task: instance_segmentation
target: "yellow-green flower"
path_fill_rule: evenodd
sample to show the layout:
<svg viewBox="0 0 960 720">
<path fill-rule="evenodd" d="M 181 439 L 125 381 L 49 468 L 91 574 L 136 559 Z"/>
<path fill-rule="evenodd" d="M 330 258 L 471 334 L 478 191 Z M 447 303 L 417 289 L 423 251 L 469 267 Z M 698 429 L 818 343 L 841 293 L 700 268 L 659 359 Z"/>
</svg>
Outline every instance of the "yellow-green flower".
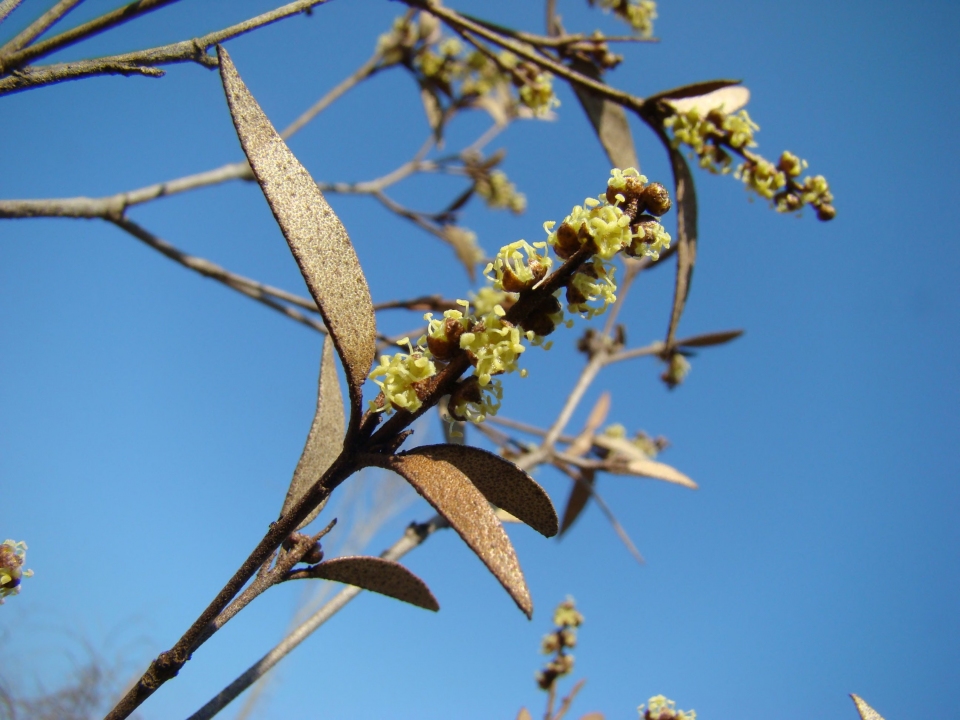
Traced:
<svg viewBox="0 0 960 720">
<path fill-rule="evenodd" d="M 568 286 L 566 295 L 569 312 L 578 313 L 583 317 L 590 319 L 604 312 L 608 306 L 616 300 L 615 292 L 617 288 L 614 278 L 615 268 L 610 264 L 595 256 L 590 262 L 584 264 L 572 278 Z"/>
<path fill-rule="evenodd" d="M 493 261 L 486 266 L 484 274 L 491 282 L 495 289 L 510 292 L 519 292 L 531 288 L 544 277 L 552 264 L 552 260 L 546 256 L 546 242 L 535 243 L 532 247 L 522 239 L 502 247 Z M 539 247 L 542 253 L 536 252 Z"/>
<path fill-rule="evenodd" d="M 415 350 L 411 345 L 408 338 L 404 338 L 398 344 L 407 346 L 410 352 L 391 355 L 381 355 L 380 364 L 368 375 L 381 389 L 387 402 L 386 411 L 393 409 L 403 409 L 414 412 L 420 408 L 422 403 L 415 385 L 429 378 L 436 374 L 436 368 L 429 351 L 418 346 Z M 382 381 L 377 379 L 383 377 Z"/>
<path fill-rule="evenodd" d="M 522 343 L 520 329 L 512 325 L 506 324 L 501 320 L 505 312 L 499 304 L 490 312 L 482 316 L 470 331 L 464 332 L 460 338 L 460 347 L 468 352 L 480 385 L 485 386 L 490 383 L 492 376 L 514 371 L 519 369 L 517 363 L 520 355 L 526 349 Z"/>
<path fill-rule="evenodd" d="M 5 597 L 18 594 L 20 590 L 21 578 L 33 576 L 33 570 L 23 570 L 22 566 L 25 561 L 27 546 L 25 542 L 7 539 L 0 546 L 0 604 L 3 604 Z"/>
</svg>

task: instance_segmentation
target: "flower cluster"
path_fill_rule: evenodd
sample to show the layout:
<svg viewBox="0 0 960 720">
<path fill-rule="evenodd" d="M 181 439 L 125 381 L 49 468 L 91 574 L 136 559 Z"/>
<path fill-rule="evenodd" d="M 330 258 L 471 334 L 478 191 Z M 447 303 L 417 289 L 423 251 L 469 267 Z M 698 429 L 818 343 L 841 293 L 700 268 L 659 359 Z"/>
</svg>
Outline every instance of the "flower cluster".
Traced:
<svg viewBox="0 0 960 720">
<path fill-rule="evenodd" d="M 552 89 L 552 76 L 532 63 L 523 61 L 507 51 L 498 52 L 468 48 L 457 38 L 443 37 L 438 21 L 434 16 L 421 12 L 415 18 L 398 18 L 391 29 L 379 38 L 377 47 L 384 65 L 403 64 L 417 76 L 418 84 L 439 99 L 437 92 L 456 104 L 477 105 L 478 99 L 498 95 L 510 97 L 507 110 L 511 114 L 525 114 L 536 117 L 546 117 L 559 102 Z M 514 88 L 515 96 L 510 96 L 509 87 Z"/>
<path fill-rule="evenodd" d="M 487 174 L 482 174 L 477 177 L 475 184 L 477 194 L 484 199 L 488 207 L 492 209 L 508 209 L 516 215 L 524 212 L 526 205 L 526 196 L 522 193 L 518 192 L 514 184 L 508 180 L 507 175 L 502 171 L 496 170 Z"/>
<path fill-rule="evenodd" d="M 649 707 L 645 709 L 646 705 L 640 705 L 638 708 L 641 720 L 696 720 L 696 712 L 692 710 L 686 711 L 679 711 L 675 709 L 676 703 L 662 695 L 652 697 L 648 701 Z"/>
<path fill-rule="evenodd" d="M 836 213 L 828 183 L 823 176 L 808 176 L 799 181 L 799 176 L 807 166 L 807 162 L 785 150 L 776 164 L 748 150 L 756 145 L 754 134 L 759 128 L 744 109 L 732 115 L 724 113 L 721 108 L 711 110 L 704 116 L 696 107 L 667 116 L 663 125 L 672 131 L 672 143 L 675 148 L 685 144 L 694 152 L 701 167 L 714 173 L 725 174 L 733 170 L 730 150 L 745 160 L 735 169 L 734 176 L 745 184 L 747 189 L 770 201 L 777 212 L 796 212 L 808 204 L 815 210 L 818 218 L 824 221 L 832 219 Z"/>
<path fill-rule="evenodd" d="M 576 608 L 572 597 L 563 602 L 559 604 L 555 611 L 553 621 L 556 627 L 554 631 L 544 636 L 541 645 L 541 652 L 545 655 L 554 655 L 542 671 L 536 672 L 536 679 L 540 689 L 549 690 L 558 678 L 568 674 L 572 671 L 574 664 L 574 657 L 567 652 L 568 648 L 576 647 L 576 630 L 583 622 L 583 617 Z"/>
<path fill-rule="evenodd" d="M 653 20 L 657 18 L 656 3 L 652 0 L 599 0 L 600 8 L 612 12 L 626 22 L 642 37 L 651 37 L 653 32 Z M 591 5 L 597 4 L 597 0 L 589 0 Z"/>
<path fill-rule="evenodd" d="M 585 200 L 583 206 L 576 206 L 554 232 L 554 222 L 544 224 L 548 240 L 531 244 L 521 240 L 504 245 L 484 270 L 484 276 L 490 283 L 469 300 L 457 300 L 458 309 L 446 310 L 441 317 L 426 313 L 427 329 L 414 345 L 405 337 L 401 342 L 409 352 L 381 356 L 379 364 L 369 376 L 380 388 L 383 396 L 372 403 L 373 411 L 419 410 L 427 396 L 436 389 L 431 379 L 456 358 L 466 359 L 473 368 L 472 375 L 456 384 L 447 407 L 454 419 L 480 422 L 499 410 L 503 389 L 498 376 L 514 372 L 527 376 L 518 364 L 528 344 L 549 349 L 551 343 L 545 339 L 560 325 L 571 326 L 560 298 L 566 299 L 566 313 L 593 319 L 617 299 L 612 258 L 621 251 L 630 256 L 644 255 L 656 258 L 672 241 L 657 219 L 670 208 L 669 194 L 660 184 L 650 182 L 633 168 L 613 170 L 605 194 Z M 554 262 L 548 255 L 550 248 L 564 261 L 577 255 L 576 264 L 545 290 L 540 287 L 554 276 L 548 275 Z M 526 296 L 525 311 L 512 320 L 509 309 Z"/>
<path fill-rule="evenodd" d="M 25 561 L 27 547 L 26 542 L 7 539 L 0 546 L 0 604 L 3 604 L 5 597 L 18 594 L 22 577 L 29 577 L 33 575 L 33 570 L 23 570 L 22 566 Z"/>
<path fill-rule="evenodd" d="M 645 454 L 648 458 L 653 459 L 670 444 L 668 440 L 662 436 L 654 438 L 641 430 L 637 432 L 633 438 L 628 440 L 631 444 Z M 607 437 L 622 440 L 627 440 L 627 432 L 625 427 L 619 423 L 615 423 L 605 428 L 601 433 Z"/>
</svg>

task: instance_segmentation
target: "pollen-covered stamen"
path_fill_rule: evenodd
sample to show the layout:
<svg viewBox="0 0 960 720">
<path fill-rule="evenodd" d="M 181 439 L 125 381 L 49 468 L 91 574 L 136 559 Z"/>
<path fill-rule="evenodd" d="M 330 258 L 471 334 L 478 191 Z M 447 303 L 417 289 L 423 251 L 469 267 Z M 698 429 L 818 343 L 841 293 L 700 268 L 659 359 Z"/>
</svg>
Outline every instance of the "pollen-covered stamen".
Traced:
<svg viewBox="0 0 960 720">
<path fill-rule="evenodd" d="M 432 313 L 425 314 L 424 319 L 428 321 L 426 339 L 427 347 L 437 360 L 448 360 L 460 350 L 459 340 L 463 332 L 469 327 L 470 321 L 460 310 L 449 310 L 444 312 L 443 319 L 434 319 Z M 465 310 L 469 310 L 469 304 L 465 301 L 459 301 Z"/>
<path fill-rule="evenodd" d="M 532 246 L 520 239 L 501 248 L 494 260 L 485 267 L 484 273 L 492 283 L 494 288 L 508 292 L 521 292 L 532 287 L 544 277 L 553 263 L 546 255 L 546 242 L 536 243 Z M 541 249 L 544 253 L 538 253 L 536 249 Z"/>
<path fill-rule="evenodd" d="M 670 247 L 672 238 L 655 217 L 646 215 L 639 218 L 635 228 L 635 234 L 630 245 L 624 248 L 625 254 L 634 257 L 646 256 L 658 261 L 661 252 Z"/>
<path fill-rule="evenodd" d="M 584 264 L 573 276 L 567 288 L 566 297 L 568 305 L 568 311 L 578 313 L 582 316 L 589 319 L 604 312 L 606 308 L 616 300 L 616 285 L 613 278 L 616 268 L 595 256 L 591 262 Z"/>
<path fill-rule="evenodd" d="M 481 385 L 477 376 L 470 376 L 458 384 L 451 395 L 448 410 L 453 418 L 460 421 L 468 421 L 476 423 L 482 422 L 489 416 L 495 415 L 501 406 L 502 396 L 502 386 L 499 380 L 494 380 L 486 385 Z"/>
<path fill-rule="evenodd" d="M 398 344 L 406 344 L 410 353 L 398 353 L 392 356 L 384 355 L 380 356 L 380 364 L 368 376 L 380 387 L 386 401 L 383 409 L 387 411 L 403 409 L 414 413 L 420 408 L 427 393 L 427 380 L 436 374 L 436 365 L 432 360 L 430 351 L 418 346 L 414 349 L 408 338 L 403 338 Z M 380 410 L 376 403 L 371 403 L 371 410 L 376 411 Z"/>
</svg>

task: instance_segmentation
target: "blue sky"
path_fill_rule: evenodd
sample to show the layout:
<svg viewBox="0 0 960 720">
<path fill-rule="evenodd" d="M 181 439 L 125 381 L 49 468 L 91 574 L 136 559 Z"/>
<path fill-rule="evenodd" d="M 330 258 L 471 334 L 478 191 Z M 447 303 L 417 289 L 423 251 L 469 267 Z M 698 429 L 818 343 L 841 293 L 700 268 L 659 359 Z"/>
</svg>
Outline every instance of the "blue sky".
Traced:
<svg viewBox="0 0 960 720">
<path fill-rule="evenodd" d="M 839 214 L 833 223 L 778 215 L 749 198 L 736 180 L 697 174 L 701 211 L 700 253 L 682 335 L 742 326 L 744 338 L 696 357 L 687 383 L 669 393 L 653 360 L 609 368 L 592 390 L 574 428 L 604 387 L 614 392 L 610 419 L 672 440 L 664 459 L 700 482 L 696 492 L 639 479 L 603 476 L 598 487 L 648 560 L 638 567 L 594 507 L 561 543 L 521 527 L 510 529 L 538 611 L 529 623 L 457 536 L 444 532 L 411 555 L 405 563 L 431 586 L 443 609 L 435 615 L 376 596 L 362 596 L 283 662 L 260 705 L 261 717 L 513 718 L 521 705 L 540 711 L 542 699 L 532 680 L 553 605 L 572 594 L 585 616 L 574 675 L 588 680 L 574 710 L 627 719 L 650 695 L 665 693 L 706 720 L 760 712 L 779 718 L 853 719 L 848 692 L 859 693 L 888 719 L 952 715 L 960 703 L 960 532 L 957 528 L 960 312 L 955 119 L 960 115 L 960 11 L 953 3 L 662 1 L 656 44 L 631 47 L 610 82 L 639 96 L 700 79 L 740 77 L 750 89 L 761 153 L 794 150 L 831 181 Z M 0 221 L 0 535 L 27 541 L 34 578 L 0 610 L 0 667 L 25 686 L 57 683 L 89 644 L 131 674 L 180 636 L 276 517 L 312 415 L 320 336 L 167 260 L 104 222 L 73 220 Z M 241 157 L 216 73 L 184 64 L 159 80 L 113 77 L 62 84 L 1 98 L 0 198 L 104 195 L 213 168 Z M 402 5 L 368 0 L 339 0 L 226 45 L 242 76 L 276 125 L 285 125 L 364 60 Z M 602 190 L 609 168 L 574 97 L 564 87 L 556 123 L 518 123 L 490 147 L 507 146 L 506 172 L 529 197 L 527 214 L 515 218 L 470 205 L 463 219 L 489 251 L 513 239 L 541 240 L 541 225 Z M 234 182 L 136 207 L 130 217 L 179 247 L 264 282 L 305 293 L 302 281 L 256 185 Z M 410 77 L 393 70 L 354 91 L 292 140 L 291 147 L 317 180 L 364 180 L 383 174 L 412 156 L 428 133 Z M 447 249 L 363 198 L 329 196 L 351 235 L 377 301 L 426 293 L 461 295 L 470 285 Z M 187 716 L 280 639 L 303 594 L 301 587 L 270 591 L 196 654 L 192 662 L 141 709 L 147 720 Z M 156 45 L 204 33 L 271 8 L 270 2 L 185 1 L 70 52 L 63 59 Z M 531 353 L 530 378 L 508 383 L 503 415 L 548 424 L 583 361 L 570 348 L 579 327 L 547 354 Z M 663 336 L 670 301 L 672 269 L 643 276 L 624 308 L 630 342 L 639 345 Z M 450 6 L 535 31 L 542 29 L 542 5 L 470 1 Z M 615 22 L 577 1 L 558 3 L 567 29 L 620 31 Z M 438 207 L 458 191 L 419 178 L 394 196 L 420 208 Z M 663 153 L 648 132 L 633 126 L 644 172 L 654 180 L 670 177 Z M 376 553 L 430 508 L 417 500 L 389 522 L 368 549 Z M 481 131 L 486 120 L 469 117 L 451 130 L 451 147 Z M 561 504 L 568 481 L 542 469 L 536 477 Z M 0 30 L 5 39 L 38 11 L 28 1 Z M 73 13 L 77 23 L 113 5 L 92 0 Z M 416 316 L 387 321 L 393 331 L 416 325 Z M 430 424 L 416 438 L 437 442 L 438 427 Z"/>
</svg>

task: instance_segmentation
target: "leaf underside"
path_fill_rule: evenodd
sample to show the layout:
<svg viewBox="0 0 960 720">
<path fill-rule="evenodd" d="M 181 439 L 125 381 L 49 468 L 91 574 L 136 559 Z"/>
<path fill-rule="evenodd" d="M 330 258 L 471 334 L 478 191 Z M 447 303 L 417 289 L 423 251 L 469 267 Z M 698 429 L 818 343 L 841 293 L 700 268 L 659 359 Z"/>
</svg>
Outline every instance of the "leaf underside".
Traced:
<svg viewBox="0 0 960 720">
<path fill-rule="evenodd" d="M 528 474 L 510 461 L 482 449 L 463 445 L 433 445 L 414 448 L 407 455 L 417 455 L 453 465 L 474 484 L 490 503 L 504 510 L 547 537 L 555 536 L 558 531 L 558 518 L 550 498 L 540 485 Z"/>
<path fill-rule="evenodd" d="M 286 514 L 324 473 L 330 467 L 341 452 L 345 428 L 345 422 L 342 396 L 333 353 L 333 346 L 330 338 L 324 338 L 318 385 L 318 392 L 316 412 L 302 453 L 296 468 L 280 514 Z M 325 500 L 297 527 L 297 531 L 314 520 L 327 500 Z"/>
<path fill-rule="evenodd" d="M 850 694 L 853 700 L 860 716 L 861 720 L 884 720 L 880 714 L 865 702 L 862 698 L 855 694 Z"/>
<path fill-rule="evenodd" d="M 570 84 L 594 128 L 595 132 L 613 167 L 622 168 L 633 167 L 639 170 L 639 164 L 628 120 L 625 112 L 621 106 L 609 100 L 600 97 L 579 85 Z M 582 61 L 575 61 L 571 64 L 573 69 L 602 83 L 599 71 L 592 64 Z"/>
<path fill-rule="evenodd" d="M 221 79 L 237 133 L 254 174 L 287 241 L 310 291 L 318 306 L 345 368 L 352 407 L 351 428 L 359 423 L 362 400 L 362 386 L 375 356 L 376 321 L 368 286 L 355 252 L 344 227 L 323 196 L 313 179 L 282 140 L 241 79 L 226 50 L 218 45 Z"/>
<path fill-rule="evenodd" d="M 311 574 L 315 578 L 330 580 L 352 585 L 396 599 L 428 610 L 439 611 L 439 604 L 425 583 L 418 577 L 402 565 L 394 561 L 368 556 L 348 556 L 325 561 L 313 567 Z"/>
<path fill-rule="evenodd" d="M 677 225 L 677 268 L 674 297 L 665 345 L 669 348 L 673 346 L 676 333 L 690 289 L 697 251 L 697 200 L 693 181 L 687 161 L 678 149 L 668 147 L 675 183 L 675 200 L 678 214 Z"/>
<path fill-rule="evenodd" d="M 532 617 L 532 602 L 513 547 L 488 501 L 466 475 L 452 463 L 421 454 L 409 453 L 392 456 L 372 455 L 364 457 L 367 463 L 392 470 L 405 479 L 441 514 L 494 575 L 520 608 L 528 617 Z"/>
<path fill-rule="evenodd" d="M 656 93 L 645 100 L 645 104 L 651 104 L 661 101 L 669 101 L 674 104 L 679 100 L 703 97 L 724 89 L 740 85 L 741 80 L 725 79 L 718 79 L 714 80 L 703 81 L 680 86 Z"/>
<path fill-rule="evenodd" d="M 562 537 L 579 517 L 592 495 L 592 489 L 595 484 L 595 472 L 591 469 L 583 469 L 579 480 L 574 480 L 564 511 L 559 535 Z"/>
</svg>

